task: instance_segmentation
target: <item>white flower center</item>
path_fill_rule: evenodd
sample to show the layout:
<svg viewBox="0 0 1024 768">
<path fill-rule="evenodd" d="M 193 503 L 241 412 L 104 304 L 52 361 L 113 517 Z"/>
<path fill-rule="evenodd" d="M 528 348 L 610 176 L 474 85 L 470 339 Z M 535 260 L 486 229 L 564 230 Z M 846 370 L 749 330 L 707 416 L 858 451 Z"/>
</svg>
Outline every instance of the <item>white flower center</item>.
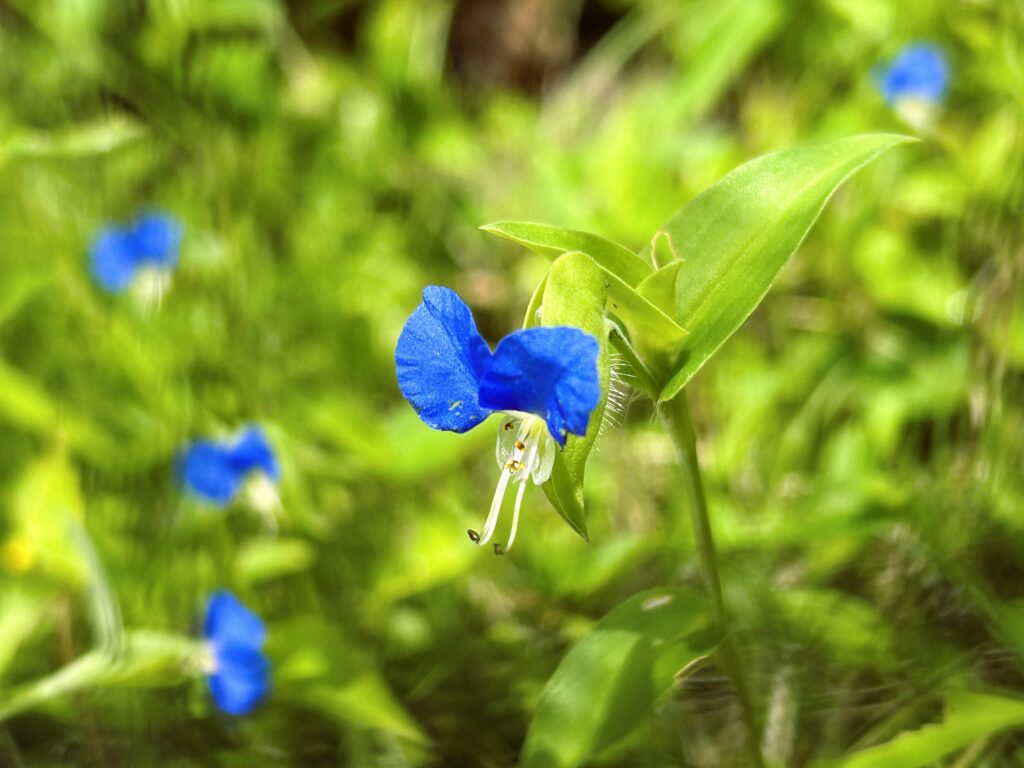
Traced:
<svg viewBox="0 0 1024 768">
<path fill-rule="evenodd" d="M 494 547 L 496 554 L 502 554 L 510 550 L 516 535 L 522 501 L 528 479 L 532 478 L 535 485 L 541 485 L 550 477 L 554 461 L 556 448 L 543 419 L 532 415 L 515 413 L 507 415 L 500 423 L 496 449 L 496 458 L 501 471 L 488 516 L 480 533 L 472 530 L 468 531 L 471 540 L 482 546 L 490 540 L 496 529 L 505 494 L 511 480 L 519 483 L 515 501 L 512 524 L 507 544 L 503 547 L 496 541 Z"/>
<path fill-rule="evenodd" d="M 137 271 L 131 285 L 131 291 L 137 304 L 146 312 L 151 312 L 159 308 L 163 297 L 171 285 L 171 272 L 163 268 L 148 266 L 142 268 Z"/>
</svg>

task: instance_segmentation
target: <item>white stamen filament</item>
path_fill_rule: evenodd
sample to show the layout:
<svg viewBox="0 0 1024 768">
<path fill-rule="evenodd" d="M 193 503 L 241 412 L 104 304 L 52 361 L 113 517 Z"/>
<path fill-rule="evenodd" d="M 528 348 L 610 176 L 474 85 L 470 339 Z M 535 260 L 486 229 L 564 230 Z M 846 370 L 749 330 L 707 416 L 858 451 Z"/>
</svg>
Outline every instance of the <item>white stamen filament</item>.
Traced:
<svg viewBox="0 0 1024 768">
<path fill-rule="evenodd" d="M 487 544 L 495 533 L 509 483 L 514 481 L 519 483 L 515 501 L 512 524 L 507 545 L 503 548 L 498 542 L 494 545 L 496 553 L 502 554 L 510 549 L 514 541 L 518 527 L 519 517 L 527 483 L 531 476 L 537 484 L 545 481 L 550 472 L 550 467 L 542 467 L 541 450 L 549 440 L 544 423 L 534 417 L 525 417 L 517 425 L 515 421 L 504 422 L 499 433 L 498 456 L 501 472 L 488 515 L 480 533 L 469 531 L 470 538 L 480 546 Z M 508 433 L 515 434 L 512 442 L 506 437 Z M 511 433 L 512 427 L 517 427 L 515 432 Z"/>
<path fill-rule="evenodd" d="M 512 524 L 507 544 L 504 549 L 506 553 L 510 551 L 515 539 L 517 530 L 522 500 L 527 485 L 525 476 L 520 481 L 515 501 Z"/>
<path fill-rule="evenodd" d="M 494 531 L 498 518 L 507 486 L 509 481 L 512 476 L 512 471 L 510 467 L 506 467 L 502 471 L 491 505 L 489 513 L 477 543 L 482 546 L 487 543 Z"/>
</svg>

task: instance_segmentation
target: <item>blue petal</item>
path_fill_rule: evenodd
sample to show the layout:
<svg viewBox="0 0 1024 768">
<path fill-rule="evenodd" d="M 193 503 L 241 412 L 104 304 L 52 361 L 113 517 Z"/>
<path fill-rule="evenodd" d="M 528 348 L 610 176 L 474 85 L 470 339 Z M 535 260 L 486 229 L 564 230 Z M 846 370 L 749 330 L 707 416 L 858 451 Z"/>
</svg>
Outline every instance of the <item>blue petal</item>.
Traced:
<svg viewBox="0 0 1024 768">
<path fill-rule="evenodd" d="M 211 441 L 196 441 L 189 446 L 180 460 L 180 472 L 182 480 L 189 489 L 196 494 L 219 506 L 227 506 L 232 500 L 242 484 L 246 473 L 237 466 L 231 450 Z"/>
<path fill-rule="evenodd" d="M 131 236 L 136 257 L 139 261 L 168 268 L 173 267 L 177 262 L 182 230 L 180 223 L 169 215 L 157 212 L 150 212 L 142 215 L 137 219 L 131 231 Z"/>
<path fill-rule="evenodd" d="M 208 677 L 211 694 L 217 706 L 227 714 L 237 716 L 249 714 L 253 709 L 268 693 L 270 686 L 270 664 L 265 655 L 256 648 L 245 646 L 227 645 L 214 648 L 214 658 L 215 672 Z"/>
<path fill-rule="evenodd" d="M 276 481 L 280 476 L 280 471 L 272 449 L 263 431 L 257 427 L 252 427 L 243 432 L 231 450 L 234 465 L 243 475 L 253 470 L 259 470 L 266 474 L 270 479 Z"/>
<path fill-rule="evenodd" d="M 228 590 L 220 590 L 211 595 L 207 604 L 204 626 L 204 637 L 216 647 L 248 647 L 254 649 L 260 648 L 265 641 L 266 631 L 262 620 L 244 605 Z"/>
<path fill-rule="evenodd" d="M 408 319 L 399 338 L 395 353 L 398 383 L 403 394 L 426 424 L 435 429 L 458 432 L 465 432 L 486 418 L 490 411 L 479 404 L 478 397 L 479 383 L 490 362 L 491 354 L 487 344 L 478 332 L 470 310 L 453 290 L 429 285 L 423 292 L 423 302 Z"/>
<path fill-rule="evenodd" d="M 585 434 L 591 413 L 601 399 L 597 363 L 599 344 L 594 337 L 580 329 L 568 327 L 544 327 L 518 331 L 502 340 L 495 351 L 491 365 L 482 379 L 479 395 L 481 405 L 496 410 L 514 410 L 533 414 L 543 417 L 553 438 L 564 447 L 567 431 L 579 435 Z"/>
<path fill-rule="evenodd" d="M 91 246 L 91 262 L 93 276 L 102 288 L 112 292 L 124 291 L 130 284 L 138 267 L 138 263 L 135 257 L 134 241 L 129 232 L 113 227 L 108 227 L 101 230 Z"/>
<path fill-rule="evenodd" d="M 937 47 L 925 44 L 905 47 L 882 76 L 880 86 L 884 97 L 890 105 L 904 98 L 915 98 L 926 102 L 933 103 L 941 101 L 945 96 L 948 85 L 948 68 L 944 53 Z"/>
</svg>

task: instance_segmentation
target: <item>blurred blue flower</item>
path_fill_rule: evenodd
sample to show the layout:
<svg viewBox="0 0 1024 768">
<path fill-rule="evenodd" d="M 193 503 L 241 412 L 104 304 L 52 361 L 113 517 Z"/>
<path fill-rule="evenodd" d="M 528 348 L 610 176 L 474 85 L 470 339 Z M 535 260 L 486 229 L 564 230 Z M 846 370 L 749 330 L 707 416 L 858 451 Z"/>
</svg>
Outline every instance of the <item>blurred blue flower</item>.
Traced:
<svg viewBox="0 0 1024 768">
<path fill-rule="evenodd" d="M 222 590 L 213 594 L 208 601 L 204 625 L 204 636 L 207 646 L 208 684 L 215 703 L 224 712 L 231 715 L 247 715 L 267 694 L 270 687 L 270 664 L 262 649 L 266 634 L 263 622 L 230 592 Z"/>
<path fill-rule="evenodd" d="M 905 47 L 879 77 L 879 87 L 888 104 L 895 106 L 907 99 L 932 105 L 942 102 L 948 89 L 948 67 L 945 55 L 941 49 L 936 46 L 928 44 L 916 44 Z"/>
<path fill-rule="evenodd" d="M 487 520 L 481 532 L 469 531 L 470 538 L 485 545 L 494 532 L 504 495 L 511 479 L 520 483 L 507 550 L 514 541 L 523 493 L 529 477 L 538 485 L 550 478 L 556 445 L 564 447 L 568 434 L 585 435 L 591 414 L 601 396 L 597 364 L 599 345 L 595 337 L 573 327 L 540 327 L 516 331 L 500 341 L 493 353 L 478 332 L 470 310 L 457 294 L 448 288 L 431 286 L 424 289 L 422 303 L 408 319 L 399 338 L 395 353 L 398 383 L 403 394 L 426 424 L 435 429 L 462 433 L 477 425 L 494 411 L 509 414 L 499 429 L 497 459 L 502 471 Z"/>
<path fill-rule="evenodd" d="M 274 453 L 263 431 L 257 427 L 250 427 L 242 432 L 237 439 L 225 441 L 198 440 L 192 443 L 184 450 L 178 461 L 179 476 L 184 485 L 195 494 L 221 507 L 228 506 L 246 481 L 256 475 L 261 475 L 273 483 L 280 479 L 280 470 Z"/>
<path fill-rule="evenodd" d="M 151 211 L 142 214 L 126 227 L 108 226 L 100 230 L 91 247 L 92 271 L 97 282 L 105 289 L 111 292 L 120 292 L 130 287 L 141 271 L 149 269 L 163 275 L 172 271 L 178 260 L 182 229 L 180 222 L 169 214 Z"/>
</svg>

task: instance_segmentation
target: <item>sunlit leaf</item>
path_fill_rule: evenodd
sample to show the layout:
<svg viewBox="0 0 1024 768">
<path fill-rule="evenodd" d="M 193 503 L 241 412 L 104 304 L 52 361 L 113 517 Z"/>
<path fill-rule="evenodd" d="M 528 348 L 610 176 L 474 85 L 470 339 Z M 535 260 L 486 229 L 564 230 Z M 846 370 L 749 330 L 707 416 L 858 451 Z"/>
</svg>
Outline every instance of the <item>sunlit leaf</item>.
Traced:
<svg viewBox="0 0 1024 768">
<path fill-rule="evenodd" d="M 821 145 L 790 148 L 755 159 L 732 172 L 684 206 L 660 230 L 685 263 L 678 273 L 675 290 L 676 320 L 689 332 L 671 377 L 662 390 L 661 400 L 671 399 L 757 307 L 792 253 L 800 244 L 831 195 L 844 180 L 891 147 L 912 140 L 895 134 L 862 134 Z"/>
<path fill-rule="evenodd" d="M 590 233 L 531 222 L 500 221 L 479 228 L 484 231 L 516 242 L 535 252 L 553 259 L 564 253 L 575 251 L 586 253 L 601 267 L 619 278 L 629 286 L 635 287 L 653 272 L 651 266 L 634 252 L 624 246 Z"/>
<path fill-rule="evenodd" d="M 654 590 L 636 595 L 611 611 L 567 654 L 546 685 L 528 731 L 520 763 L 527 768 L 567 768 L 580 765 L 625 738 L 650 718 L 656 700 L 672 688 L 674 672 L 709 649 L 709 636 L 692 637 L 708 625 L 705 600 L 682 590 Z M 673 663 L 666 666 L 658 661 L 669 656 Z"/>
</svg>

